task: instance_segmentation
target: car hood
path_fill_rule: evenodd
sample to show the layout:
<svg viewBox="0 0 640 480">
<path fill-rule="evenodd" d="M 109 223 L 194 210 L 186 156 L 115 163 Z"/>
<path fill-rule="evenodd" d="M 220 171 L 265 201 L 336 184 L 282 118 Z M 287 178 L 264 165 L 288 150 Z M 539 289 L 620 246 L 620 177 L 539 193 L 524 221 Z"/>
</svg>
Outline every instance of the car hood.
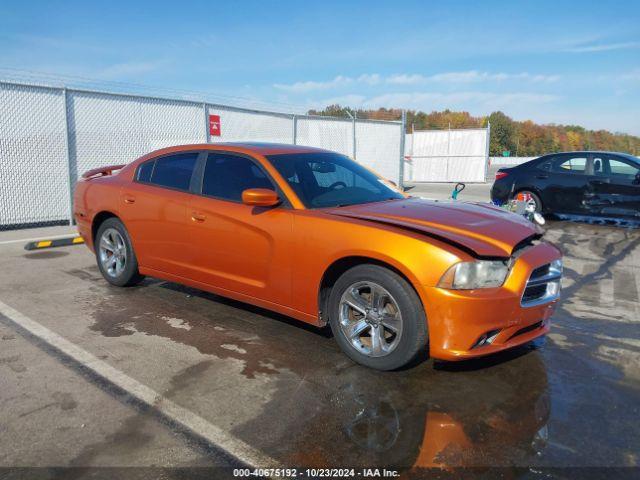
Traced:
<svg viewBox="0 0 640 480">
<path fill-rule="evenodd" d="M 403 199 L 332 208 L 328 213 L 345 217 L 355 218 L 400 227 L 419 232 L 446 242 L 455 244 L 465 250 L 470 250 L 475 256 L 486 257 L 510 257 L 516 245 L 530 238 L 542 236 L 542 229 L 523 217 L 496 207 L 490 204 L 458 201 L 436 201 L 417 198 Z"/>
</svg>

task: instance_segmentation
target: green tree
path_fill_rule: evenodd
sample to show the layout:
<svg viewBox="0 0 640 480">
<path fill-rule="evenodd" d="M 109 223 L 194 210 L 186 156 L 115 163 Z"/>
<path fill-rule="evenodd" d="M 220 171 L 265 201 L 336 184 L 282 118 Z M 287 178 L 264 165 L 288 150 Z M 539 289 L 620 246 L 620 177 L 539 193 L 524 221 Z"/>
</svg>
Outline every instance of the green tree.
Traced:
<svg viewBox="0 0 640 480">
<path fill-rule="evenodd" d="M 509 151 L 515 154 L 517 139 L 517 127 L 514 121 L 509 117 L 499 110 L 490 114 L 486 119 L 485 124 L 490 122 L 490 155 L 495 156 L 501 156 L 504 151 Z"/>
</svg>

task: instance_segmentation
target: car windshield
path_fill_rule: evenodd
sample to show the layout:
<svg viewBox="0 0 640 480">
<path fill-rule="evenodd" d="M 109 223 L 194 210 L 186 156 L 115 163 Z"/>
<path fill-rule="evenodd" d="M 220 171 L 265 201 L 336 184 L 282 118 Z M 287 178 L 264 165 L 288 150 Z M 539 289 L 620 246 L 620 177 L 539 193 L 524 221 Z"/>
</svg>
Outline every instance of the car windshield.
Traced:
<svg viewBox="0 0 640 480">
<path fill-rule="evenodd" d="M 377 176 L 359 164 L 345 156 L 336 153 L 324 152 L 269 155 L 267 158 L 286 180 L 307 208 L 336 207 L 404 198 L 401 194 L 393 189 Z"/>
</svg>

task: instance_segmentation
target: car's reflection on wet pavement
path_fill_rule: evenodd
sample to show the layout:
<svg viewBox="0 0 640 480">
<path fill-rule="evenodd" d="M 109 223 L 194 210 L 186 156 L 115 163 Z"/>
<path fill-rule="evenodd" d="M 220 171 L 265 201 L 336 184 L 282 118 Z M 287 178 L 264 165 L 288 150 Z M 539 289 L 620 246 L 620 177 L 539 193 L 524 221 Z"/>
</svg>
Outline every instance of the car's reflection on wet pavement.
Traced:
<svg viewBox="0 0 640 480">
<path fill-rule="evenodd" d="M 463 371 L 469 366 L 456 366 L 455 371 L 424 371 L 398 372 L 392 377 L 385 374 L 377 378 L 361 371 L 344 376 L 333 392 L 329 392 L 322 407 L 306 424 L 302 434 L 294 435 L 299 450 L 293 454 L 290 461 L 306 465 L 323 466 L 329 464 L 366 466 L 421 467 L 462 467 L 482 465 L 504 466 L 528 463 L 528 459 L 540 453 L 546 446 L 546 428 L 550 408 L 546 368 L 539 356 L 534 352 L 528 355 L 525 348 L 507 355 L 501 355 L 500 364 L 494 357 L 492 366 L 480 367 L 476 361 L 473 371 Z M 480 372 L 474 368 L 488 369 Z"/>
</svg>

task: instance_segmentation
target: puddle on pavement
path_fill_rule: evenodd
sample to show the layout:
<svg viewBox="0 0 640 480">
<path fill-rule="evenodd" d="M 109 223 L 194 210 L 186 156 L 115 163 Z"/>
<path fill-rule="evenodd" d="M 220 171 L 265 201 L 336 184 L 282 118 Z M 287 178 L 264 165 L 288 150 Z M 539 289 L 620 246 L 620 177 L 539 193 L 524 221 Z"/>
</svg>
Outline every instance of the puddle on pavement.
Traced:
<svg viewBox="0 0 640 480">
<path fill-rule="evenodd" d="M 86 303 L 95 317 L 91 329 L 108 337 L 130 336 L 137 332 L 164 338 L 195 348 L 202 354 L 244 362 L 238 393 L 251 388 L 252 380 L 261 374 L 269 377 L 275 392 L 254 419 L 235 426 L 231 433 L 288 465 L 321 466 L 344 465 L 414 467 L 564 465 L 588 464 L 635 465 L 640 449 L 635 421 L 640 398 L 637 385 L 624 384 L 624 372 L 617 363 L 598 359 L 596 346 L 617 340 L 594 339 L 594 332 L 607 330 L 612 337 L 637 338 L 637 326 L 600 317 L 578 300 L 584 284 L 600 279 L 598 270 L 590 277 L 568 267 L 568 274 L 575 283 L 566 290 L 549 340 L 472 362 L 457 364 L 436 364 L 429 360 L 405 371 L 378 372 L 355 365 L 341 353 L 326 330 L 319 330 L 277 314 L 182 286 L 149 280 L 137 288 L 118 289 L 93 281 Z M 606 269 L 623 260 L 640 240 L 640 234 L 607 230 L 613 241 L 602 244 L 590 230 L 594 226 L 560 227 L 551 225 L 549 234 L 575 261 L 586 248 L 585 258 L 605 263 Z M 586 307 L 587 317 L 576 318 L 575 312 Z M 74 275 L 93 279 L 95 272 Z M 215 398 L 201 398 L 203 405 Z"/>
<path fill-rule="evenodd" d="M 257 432 L 269 432 L 269 440 L 261 439 L 267 451 L 291 465 L 308 465 L 320 467 L 328 465 L 393 466 L 397 468 L 491 465 L 510 465 L 536 456 L 546 445 L 546 426 L 550 411 L 546 367 L 536 352 L 525 353 L 525 349 L 505 356 L 488 368 L 452 371 L 437 370 L 430 361 L 408 371 L 380 373 L 357 366 L 338 375 L 320 374 L 297 384 L 282 385 L 275 397 L 264 407 L 264 414 L 236 429 L 234 433 L 244 439 L 258 441 Z"/>
<path fill-rule="evenodd" d="M 516 457 L 536 456 L 537 449 L 544 448 L 549 407 L 546 368 L 538 353 L 527 347 L 477 362 L 453 365 L 424 362 L 412 369 L 398 372 L 378 372 L 355 365 L 344 356 L 325 332 L 298 325 L 295 320 L 174 284 L 163 284 L 130 289 L 103 288 L 109 292 L 101 305 L 95 306 L 93 330 L 109 337 L 127 336 L 138 332 L 162 337 L 197 348 L 199 352 L 223 359 L 232 358 L 244 362 L 243 374 L 249 383 L 256 375 L 270 375 L 276 386 L 276 393 L 263 408 L 264 413 L 235 428 L 233 434 L 290 465 L 324 466 L 329 465 L 394 465 L 399 467 L 492 464 L 508 464 Z"/>
<path fill-rule="evenodd" d="M 230 358 L 242 361 L 244 365 L 242 372 L 249 379 L 258 374 L 277 374 L 282 368 L 303 374 L 308 369 L 303 362 L 291 362 L 298 355 L 312 359 L 317 366 L 327 367 L 329 355 L 338 356 L 337 366 L 348 363 L 328 336 L 327 330 L 306 326 L 291 318 L 204 292 L 179 285 L 147 279 L 143 285 L 132 289 L 120 289 L 107 286 L 108 296 L 92 306 L 95 323 L 90 328 L 108 337 L 128 336 L 136 332 L 163 337 L 182 344 L 194 347 L 201 353 L 224 359 Z M 320 349 L 313 353 L 308 343 L 323 344 L 329 352 Z M 282 335 L 287 336 L 287 342 L 275 341 Z"/>
</svg>

